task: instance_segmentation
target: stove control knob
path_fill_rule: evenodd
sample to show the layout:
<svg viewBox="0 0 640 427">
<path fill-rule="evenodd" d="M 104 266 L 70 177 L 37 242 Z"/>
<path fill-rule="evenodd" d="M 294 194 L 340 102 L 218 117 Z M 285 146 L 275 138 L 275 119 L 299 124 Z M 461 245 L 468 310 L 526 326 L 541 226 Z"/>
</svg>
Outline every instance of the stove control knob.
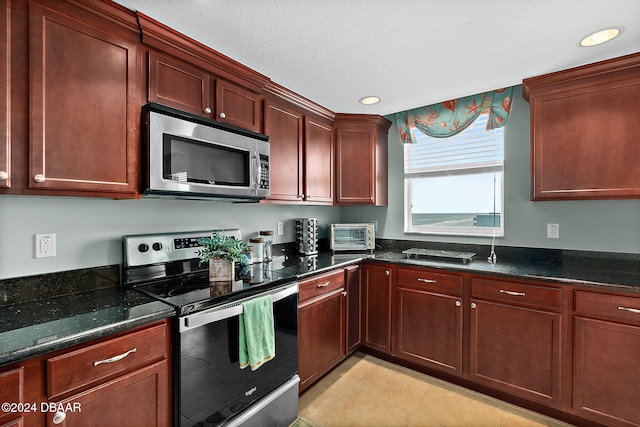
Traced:
<svg viewBox="0 0 640 427">
<path fill-rule="evenodd" d="M 148 251 L 149 249 L 149 248 L 148 244 L 144 243 L 143 243 L 138 246 L 138 251 L 143 253 Z"/>
<path fill-rule="evenodd" d="M 161 243 L 160 242 L 156 242 L 154 243 L 153 243 L 152 247 L 154 251 L 160 251 L 162 248 L 163 247 Z"/>
</svg>

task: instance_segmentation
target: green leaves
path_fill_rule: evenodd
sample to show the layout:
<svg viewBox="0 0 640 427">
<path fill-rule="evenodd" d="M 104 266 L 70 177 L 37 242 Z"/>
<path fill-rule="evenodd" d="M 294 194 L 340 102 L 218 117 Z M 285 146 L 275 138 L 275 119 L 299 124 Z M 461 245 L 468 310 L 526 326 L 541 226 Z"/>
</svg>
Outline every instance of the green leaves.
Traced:
<svg viewBox="0 0 640 427">
<path fill-rule="evenodd" d="M 244 254 L 248 247 L 241 241 L 222 233 L 214 232 L 211 237 L 203 238 L 198 239 L 198 243 L 203 246 L 197 251 L 197 253 L 200 259 L 200 265 L 212 259 L 217 258 L 229 261 L 242 261 L 244 258 Z"/>
</svg>

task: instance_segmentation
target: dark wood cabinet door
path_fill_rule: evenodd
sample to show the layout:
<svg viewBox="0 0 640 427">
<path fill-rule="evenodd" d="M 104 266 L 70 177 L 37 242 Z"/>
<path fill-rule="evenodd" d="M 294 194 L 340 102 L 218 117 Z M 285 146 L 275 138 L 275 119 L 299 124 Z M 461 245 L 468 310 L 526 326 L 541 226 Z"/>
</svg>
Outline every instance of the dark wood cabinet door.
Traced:
<svg viewBox="0 0 640 427">
<path fill-rule="evenodd" d="M 640 388 L 637 383 L 640 376 L 640 365 L 637 360 L 640 353 L 640 327 L 574 316 L 574 342 L 573 409 L 578 414 L 610 426 L 640 426 L 640 410 L 637 405 L 640 400 Z"/>
<path fill-rule="evenodd" d="M 33 189 L 66 190 L 82 192 L 136 193 L 138 181 L 138 161 L 140 130 L 140 112 L 138 48 L 135 42 L 118 38 L 102 28 L 109 28 L 106 19 L 95 17 L 90 23 L 74 19 L 66 14 L 59 13 L 32 2 L 29 9 L 30 89 L 30 144 L 29 187 Z M 85 17 L 84 11 L 78 10 L 79 16 Z"/>
<path fill-rule="evenodd" d="M 345 267 L 345 287 L 347 294 L 346 336 L 347 354 L 352 352 L 362 343 L 362 306 L 361 267 L 358 265 Z"/>
<path fill-rule="evenodd" d="M 303 390 L 343 359 L 346 355 L 344 329 L 345 315 L 345 306 L 344 287 L 312 299 L 299 305 L 298 314 L 298 373 L 300 377 L 300 391 Z"/>
<path fill-rule="evenodd" d="M 336 129 L 336 203 L 355 204 L 374 204 L 375 188 L 375 134 L 373 130 L 361 129 Z"/>
<path fill-rule="evenodd" d="M 300 112 L 283 104 L 269 100 L 265 100 L 264 107 L 264 133 L 269 136 L 270 148 L 270 200 L 293 201 L 301 201 L 303 193 L 302 171 L 303 163 L 303 117 Z"/>
<path fill-rule="evenodd" d="M 66 412 L 66 416 L 61 423 L 55 423 L 56 412 L 47 412 L 47 426 L 51 427 L 55 425 L 68 426 L 99 426 L 103 425 L 124 426 L 171 426 L 171 407 L 169 393 L 169 370 L 167 361 L 164 361 L 139 369 L 121 377 L 55 403 L 72 409 Z M 73 411 L 73 407 L 80 410 Z"/>
<path fill-rule="evenodd" d="M 10 97 L 11 77 L 11 51 L 10 47 L 11 33 L 11 1 L 6 1 L 0 8 L 0 56 L 1 60 L 0 65 L 0 82 L 6 82 L 0 88 L 0 188 L 11 188 L 11 172 L 10 168 L 11 158 L 10 131 L 11 115 L 11 102 Z"/>
<path fill-rule="evenodd" d="M 390 352 L 390 304 L 391 282 L 391 267 L 382 265 L 372 265 L 366 264 L 364 268 L 363 295 L 363 345 L 388 353 Z"/>
<path fill-rule="evenodd" d="M 260 96 L 256 93 L 223 80 L 217 79 L 216 84 L 215 116 L 214 119 L 228 124 L 236 126 L 256 132 L 260 131 L 261 120 L 260 109 Z"/>
<path fill-rule="evenodd" d="M 560 399 L 560 364 L 561 360 L 560 343 L 561 314 L 556 313 L 473 299 L 471 303 L 470 334 L 470 378 L 474 381 L 538 402 L 557 407 Z"/>
<path fill-rule="evenodd" d="M 211 79 L 210 75 L 203 70 L 167 56 L 158 53 L 154 51 L 149 51 L 149 66 L 148 99 L 152 101 L 194 114 L 200 115 L 209 118 L 213 117 L 213 109 Z"/>
<path fill-rule="evenodd" d="M 462 335 L 463 321 L 462 298 L 454 296 L 439 294 L 423 290 L 397 287 L 395 304 L 396 312 L 395 348 L 392 353 L 398 357 L 430 367 L 462 375 Z"/>
<path fill-rule="evenodd" d="M 532 200 L 577 199 L 605 199 L 636 198 L 640 197 L 640 170 L 637 166 L 640 160 L 637 144 L 640 125 L 635 112 L 640 93 L 640 53 L 524 80 L 524 96 L 530 101 L 531 114 Z"/>
<path fill-rule="evenodd" d="M 333 133 L 331 123 L 317 120 L 305 116 L 304 141 L 305 146 L 304 155 L 304 187 L 305 201 L 313 203 L 320 203 L 333 204 Z"/>
</svg>

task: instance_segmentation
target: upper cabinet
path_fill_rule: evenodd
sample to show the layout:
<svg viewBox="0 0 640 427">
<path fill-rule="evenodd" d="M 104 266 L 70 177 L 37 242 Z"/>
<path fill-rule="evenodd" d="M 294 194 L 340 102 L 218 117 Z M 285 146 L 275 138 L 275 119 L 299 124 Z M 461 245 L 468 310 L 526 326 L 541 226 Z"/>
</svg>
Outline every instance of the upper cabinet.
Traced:
<svg viewBox="0 0 640 427">
<path fill-rule="evenodd" d="M 531 152 L 532 200 L 604 199 L 640 198 L 640 152 L 638 148 L 638 136 L 640 132 L 640 123 L 637 119 L 636 107 L 640 94 L 640 53 L 637 53 L 568 70 L 523 80 L 523 95 L 530 103 L 531 125 Z"/>
<path fill-rule="evenodd" d="M 138 157 L 140 111 L 136 88 L 138 73 L 138 53 L 135 39 L 128 40 L 114 35 L 109 21 L 66 4 L 55 4 L 55 10 L 48 7 L 48 3 L 31 3 L 29 10 L 30 110 L 29 187 L 35 189 L 109 192 L 134 194 L 137 188 L 138 175 L 137 171 Z"/>
<path fill-rule="evenodd" d="M 149 51 L 149 61 L 148 100 L 160 103 L 184 111 L 213 119 L 256 132 L 260 131 L 260 97 L 257 93 L 221 79 L 197 67 L 166 55 Z"/>
<path fill-rule="evenodd" d="M 383 117 L 374 115 L 348 114 L 337 114 L 334 124 L 336 139 L 335 202 L 339 204 L 349 205 L 360 204 L 382 206 L 387 204 L 388 133 L 391 123 Z"/>
<path fill-rule="evenodd" d="M 270 195 L 268 202 L 282 203 L 333 204 L 333 166 L 334 162 L 333 137 L 333 126 L 330 119 L 323 117 L 272 93 L 266 93 L 264 104 L 264 133 L 269 136 L 270 148 Z"/>
<path fill-rule="evenodd" d="M 10 125 L 11 121 L 10 106 L 11 99 L 10 98 L 11 68 L 10 35 L 11 2 L 7 2 L 0 6 L 0 23 L 2 24 L 0 32 L 0 56 L 2 60 L 0 67 L 0 82 L 6 82 L 0 86 L 0 188 L 11 188 L 10 152 Z"/>
</svg>

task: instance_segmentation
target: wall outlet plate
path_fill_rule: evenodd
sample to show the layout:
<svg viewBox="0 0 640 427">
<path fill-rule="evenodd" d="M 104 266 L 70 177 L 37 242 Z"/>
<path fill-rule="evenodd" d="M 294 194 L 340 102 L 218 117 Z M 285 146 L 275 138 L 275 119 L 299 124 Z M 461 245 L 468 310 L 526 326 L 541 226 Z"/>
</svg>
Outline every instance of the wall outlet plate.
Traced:
<svg viewBox="0 0 640 427">
<path fill-rule="evenodd" d="M 35 258 L 39 258 L 56 257 L 56 233 L 50 233 L 48 234 L 35 234 Z"/>
<path fill-rule="evenodd" d="M 548 223 L 547 226 L 547 238 L 554 239 L 558 239 L 559 237 L 559 224 Z"/>
<path fill-rule="evenodd" d="M 284 234 L 284 231 L 283 222 L 277 222 L 277 235 L 280 236 Z"/>
</svg>

